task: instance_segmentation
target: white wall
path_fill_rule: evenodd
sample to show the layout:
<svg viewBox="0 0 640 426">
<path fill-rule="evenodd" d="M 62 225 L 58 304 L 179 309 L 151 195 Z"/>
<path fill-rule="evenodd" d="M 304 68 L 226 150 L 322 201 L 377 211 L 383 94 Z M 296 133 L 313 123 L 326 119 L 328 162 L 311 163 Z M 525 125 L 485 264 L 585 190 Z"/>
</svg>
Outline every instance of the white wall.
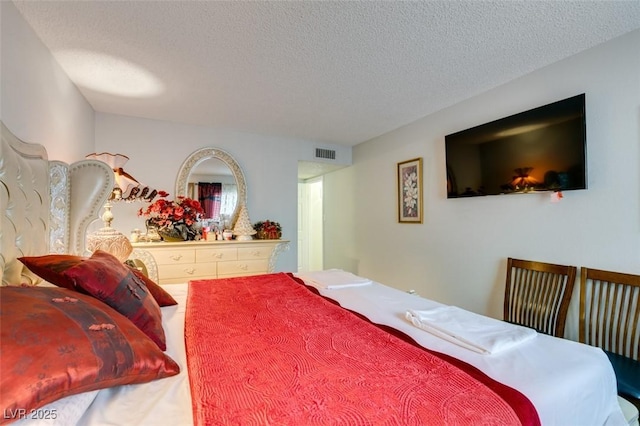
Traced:
<svg viewBox="0 0 640 426">
<path fill-rule="evenodd" d="M 0 1 L 0 55 L 1 60 L 0 75 L 0 117 L 10 131 L 26 142 L 42 144 L 47 148 L 49 159 L 65 161 L 69 163 L 83 159 L 85 154 L 93 150 L 94 136 L 94 111 L 79 91 L 62 70 L 49 51 L 35 34 L 11 1 Z"/>
<path fill-rule="evenodd" d="M 98 113 L 96 117 L 96 150 L 123 154 L 131 158 L 123 168 L 140 182 L 158 190 L 164 190 L 173 195 L 178 171 L 184 160 L 193 152 L 204 147 L 215 147 L 223 150 L 233 156 L 243 170 L 247 186 L 247 204 L 251 223 L 267 219 L 279 222 L 283 228 L 283 239 L 290 240 L 290 249 L 279 256 L 276 271 L 297 271 L 297 168 L 299 159 L 304 159 L 304 153 L 313 151 L 315 144 L 310 141 L 286 139 L 210 128 L 108 114 Z M 144 228 L 144 219 L 137 216 L 136 211 L 147 204 L 136 203 L 116 203 L 113 209 L 115 219 L 112 225 L 127 236 L 135 228 Z"/>
<path fill-rule="evenodd" d="M 507 256 L 565 264 L 640 273 L 640 168 L 640 30 L 555 64 L 355 147 L 352 166 L 327 175 L 324 180 L 326 221 L 325 268 L 340 267 L 400 289 L 416 289 L 421 295 L 501 319 Z M 588 190 L 565 192 L 563 201 L 552 205 L 548 195 L 494 196 L 465 199 L 446 199 L 444 135 L 581 93 L 586 93 L 588 153 Z M 424 158 L 424 224 L 397 224 L 396 163 L 416 157 Z"/>
</svg>

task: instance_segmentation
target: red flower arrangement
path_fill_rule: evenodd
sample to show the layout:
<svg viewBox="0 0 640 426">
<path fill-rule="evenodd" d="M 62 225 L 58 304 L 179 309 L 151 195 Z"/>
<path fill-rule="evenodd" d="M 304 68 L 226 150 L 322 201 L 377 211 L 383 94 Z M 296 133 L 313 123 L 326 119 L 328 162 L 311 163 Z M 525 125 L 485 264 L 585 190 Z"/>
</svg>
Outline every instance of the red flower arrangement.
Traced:
<svg viewBox="0 0 640 426">
<path fill-rule="evenodd" d="M 148 218 L 147 223 L 158 227 L 159 231 L 174 229 L 178 230 L 185 240 L 194 238 L 196 234 L 192 229 L 192 225 L 198 221 L 204 211 L 199 201 L 182 196 L 177 197 L 177 200 L 167 200 L 168 193 L 161 191 L 159 195 L 161 197 L 151 204 L 145 209 L 141 208 L 138 212 L 138 216 L 143 216 Z"/>
<path fill-rule="evenodd" d="M 263 221 L 259 221 L 254 224 L 254 228 L 257 232 L 257 239 L 277 239 L 281 238 L 282 232 L 281 225 L 277 222 L 267 220 Z"/>
</svg>

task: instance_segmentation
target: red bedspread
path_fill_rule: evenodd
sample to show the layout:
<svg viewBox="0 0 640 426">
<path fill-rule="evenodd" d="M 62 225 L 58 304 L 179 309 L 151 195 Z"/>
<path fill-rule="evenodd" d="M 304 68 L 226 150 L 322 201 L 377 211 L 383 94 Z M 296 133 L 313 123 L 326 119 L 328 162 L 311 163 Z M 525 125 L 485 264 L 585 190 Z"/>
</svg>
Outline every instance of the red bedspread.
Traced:
<svg viewBox="0 0 640 426">
<path fill-rule="evenodd" d="M 429 352 L 383 330 L 367 321 L 315 294 L 285 273 L 226 279 L 191 281 L 187 302 L 185 335 L 195 422 L 199 425 L 233 424 L 238 425 L 323 425 L 334 424 L 357 425 L 465 425 L 489 424 L 494 425 L 539 424 L 538 417 L 530 402 L 515 390 L 498 384 L 467 364 Z"/>
</svg>

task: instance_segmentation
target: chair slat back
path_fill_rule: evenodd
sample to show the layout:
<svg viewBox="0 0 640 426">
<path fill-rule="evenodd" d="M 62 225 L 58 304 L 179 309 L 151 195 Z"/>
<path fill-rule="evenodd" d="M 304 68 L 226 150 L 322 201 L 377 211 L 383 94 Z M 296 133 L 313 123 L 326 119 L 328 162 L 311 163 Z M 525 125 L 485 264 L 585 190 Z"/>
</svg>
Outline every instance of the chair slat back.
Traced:
<svg viewBox="0 0 640 426">
<path fill-rule="evenodd" d="M 507 265 L 507 272 L 504 305 L 504 320 L 533 328 L 540 332 L 563 338 L 566 318 L 577 271 L 576 267 L 509 258 Z"/>
<path fill-rule="evenodd" d="M 599 347 L 607 351 L 633 359 L 640 360 L 640 275 L 635 275 L 582 267 L 581 271 L 580 288 L 580 308 L 579 341 L 590 345 Z"/>
</svg>

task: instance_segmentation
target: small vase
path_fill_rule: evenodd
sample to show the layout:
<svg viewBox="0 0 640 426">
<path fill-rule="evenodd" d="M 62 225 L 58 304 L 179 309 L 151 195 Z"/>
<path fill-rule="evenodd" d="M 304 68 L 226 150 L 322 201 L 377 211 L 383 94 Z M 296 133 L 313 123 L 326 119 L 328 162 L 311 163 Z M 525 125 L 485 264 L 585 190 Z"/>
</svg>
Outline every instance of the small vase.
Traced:
<svg viewBox="0 0 640 426">
<path fill-rule="evenodd" d="M 145 239 L 152 242 L 159 241 L 162 239 L 158 231 L 158 227 L 148 221 L 146 223 L 146 232 Z"/>
</svg>

